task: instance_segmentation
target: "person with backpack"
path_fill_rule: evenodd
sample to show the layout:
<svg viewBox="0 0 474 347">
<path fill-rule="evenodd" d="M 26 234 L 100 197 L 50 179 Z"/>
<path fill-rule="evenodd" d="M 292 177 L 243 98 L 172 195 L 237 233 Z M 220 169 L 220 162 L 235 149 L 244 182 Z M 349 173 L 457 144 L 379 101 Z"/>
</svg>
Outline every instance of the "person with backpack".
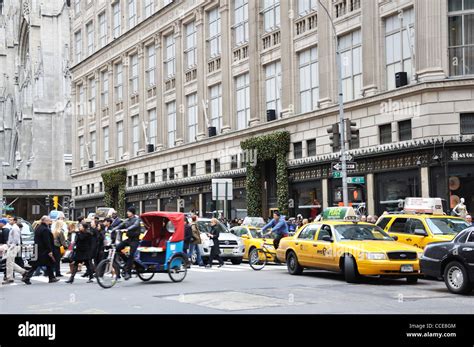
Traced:
<svg viewBox="0 0 474 347">
<path fill-rule="evenodd" d="M 197 225 L 197 217 L 194 213 L 191 218 L 191 229 L 192 235 L 188 255 L 191 260 L 194 253 L 195 251 L 196 253 L 196 259 L 199 266 L 203 268 L 204 264 L 202 258 L 200 246 L 202 242 L 199 229 Z"/>
</svg>

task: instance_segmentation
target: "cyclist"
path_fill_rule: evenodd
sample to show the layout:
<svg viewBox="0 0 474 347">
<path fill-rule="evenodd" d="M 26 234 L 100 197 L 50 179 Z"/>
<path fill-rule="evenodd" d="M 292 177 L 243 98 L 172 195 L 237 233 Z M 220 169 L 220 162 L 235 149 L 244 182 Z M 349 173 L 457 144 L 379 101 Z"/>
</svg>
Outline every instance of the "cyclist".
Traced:
<svg viewBox="0 0 474 347">
<path fill-rule="evenodd" d="M 272 233 L 275 234 L 275 238 L 273 242 L 275 249 L 278 249 L 279 245 L 281 239 L 288 236 L 288 226 L 284 216 L 281 216 L 279 212 L 275 211 L 273 214 L 273 219 L 266 225 L 262 229 L 263 237 L 271 235 Z M 271 231 L 265 234 L 266 230 L 270 229 L 271 227 Z"/>
<path fill-rule="evenodd" d="M 139 239 L 141 231 L 140 222 L 140 218 L 136 215 L 136 211 L 134 207 L 127 208 L 127 219 L 115 227 L 111 232 L 119 231 L 122 229 L 126 229 L 127 239 L 119 243 L 116 249 L 119 255 L 123 257 L 126 262 L 124 273 L 124 279 L 127 280 L 131 278 L 131 271 L 133 263 L 134 255 L 138 247 L 139 243 Z M 130 247 L 130 252 L 128 257 L 122 255 L 121 251 L 126 247 Z"/>
</svg>

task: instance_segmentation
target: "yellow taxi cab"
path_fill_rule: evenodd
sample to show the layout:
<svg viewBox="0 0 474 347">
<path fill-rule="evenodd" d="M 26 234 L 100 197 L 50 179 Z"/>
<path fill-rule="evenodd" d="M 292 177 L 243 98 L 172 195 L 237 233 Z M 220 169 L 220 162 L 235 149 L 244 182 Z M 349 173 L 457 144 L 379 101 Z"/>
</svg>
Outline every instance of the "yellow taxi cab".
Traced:
<svg viewBox="0 0 474 347">
<path fill-rule="evenodd" d="M 286 262 L 289 274 L 300 275 L 305 268 L 321 269 L 343 273 L 346 281 L 350 283 L 357 282 L 361 276 L 384 276 L 398 278 L 405 277 L 409 283 L 416 283 L 420 274 L 419 259 L 423 253 L 421 249 L 397 242 L 380 228 L 370 223 L 358 222 L 352 208 L 348 207 L 328 208 L 323 212 L 321 220 L 305 225 L 292 237 L 282 239 L 277 250 L 277 257 L 279 261 Z"/>
<path fill-rule="evenodd" d="M 450 241 L 461 231 L 470 226 L 463 218 L 445 215 L 442 209 L 441 199 L 435 198 L 406 198 L 403 213 L 382 215 L 378 220 L 376 224 L 391 236 L 396 238 L 400 242 L 424 249 L 428 243 Z M 435 203 L 438 199 L 439 203 Z"/>
<path fill-rule="evenodd" d="M 273 241 L 272 236 L 266 236 L 264 240 L 261 228 L 249 225 L 244 225 L 231 228 L 231 232 L 235 235 L 241 238 L 244 244 L 244 254 L 243 259 L 247 260 L 249 259 L 249 255 L 253 249 L 260 249 L 265 243 L 265 247 L 269 254 L 266 258 L 270 257 L 273 259 L 267 259 L 270 261 L 276 261 L 276 252 L 273 245 Z"/>
</svg>

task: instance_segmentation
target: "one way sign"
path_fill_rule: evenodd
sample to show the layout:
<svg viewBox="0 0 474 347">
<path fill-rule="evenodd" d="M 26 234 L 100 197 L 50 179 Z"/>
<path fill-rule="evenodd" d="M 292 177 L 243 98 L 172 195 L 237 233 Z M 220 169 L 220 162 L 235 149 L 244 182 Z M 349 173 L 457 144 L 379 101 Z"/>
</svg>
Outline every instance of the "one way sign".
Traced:
<svg viewBox="0 0 474 347">
<path fill-rule="evenodd" d="M 332 170 L 335 171 L 342 171 L 342 162 L 333 162 L 331 165 Z M 346 169 L 352 171 L 357 169 L 357 163 L 353 162 L 346 162 Z"/>
</svg>

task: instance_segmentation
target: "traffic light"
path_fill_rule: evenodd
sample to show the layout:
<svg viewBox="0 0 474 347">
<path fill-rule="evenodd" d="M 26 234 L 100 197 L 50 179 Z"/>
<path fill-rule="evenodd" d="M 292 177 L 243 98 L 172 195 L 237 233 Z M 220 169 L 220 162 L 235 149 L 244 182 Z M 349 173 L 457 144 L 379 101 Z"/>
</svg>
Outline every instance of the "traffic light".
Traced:
<svg viewBox="0 0 474 347">
<path fill-rule="evenodd" d="M 58 209 L 59 205 L 59 197 L 57 196 L 53 196 L 53 205 L 56 210 Z"/>
<path fill-rule="evenodd" d="M 331 141 L 330 145 L 332 148 L 334 153 L 340 150 L 340 146 L 341 136 L 339 129 L 339 125 L 337 123 L 330 126 L 332 127 L 327 128 L 327 131 L 330 136 L 329 137 L 330 141 Z"/>
<path fill-rule="evenodd" d="M 48 208 L 50 205 L 50 196 L 49 195 L 45 197 L 45 204 Z"/>
<path fill-rule="evenodd" d="M 345 124 L 345 137 L 346 141 L 350 144 L 350 148 L 357 147 L 359 147 L 353 145 L 357 143 L 359 136 L 359 132 L 357 128 L 357 123 L 348 119 L 345 119 L 344 126 Z"/>
</svg>

